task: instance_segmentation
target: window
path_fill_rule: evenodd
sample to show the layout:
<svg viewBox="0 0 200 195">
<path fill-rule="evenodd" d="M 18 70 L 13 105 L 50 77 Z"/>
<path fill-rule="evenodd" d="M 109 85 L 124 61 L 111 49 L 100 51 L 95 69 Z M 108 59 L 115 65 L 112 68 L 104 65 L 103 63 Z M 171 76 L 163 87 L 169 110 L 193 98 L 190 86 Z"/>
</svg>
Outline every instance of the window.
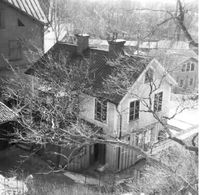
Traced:
<svg viewBox="0 0 200 195">
<path fill-rule="evenodd" d="M 164 130 L 160 130 L 162 131 L 159 131 L 158 136 L 158 142 L 162 141 L 167 139 L 167 135 L 165 131 Z"/>
<path fill-rule="evenodd" d="M 182 68 L 182 72 L 185 72 L 186 64 L 183 64 Z"/>
<path fill-rule="evenodd" d="M 21 27 L 25 26 L 21 20 L 19 18 L 17 21 L 19 27 Z"/>
<path fill-rule="evenodd" d="M 106 122 L 107 116 L 107 102 L 106 100 L 96 99 L 95 100 L 95 120 L 101 121 L 102 122 Z"/>
<path fill-rule="evenodd" d="M 0 10 L 0 29 L 1 29 L 5 28 L 5 24 L 4 17 L 5 19 L 4 14 L 3 10 Z"/>
<path fill-rule="evenodd" d="M 186 71 L 190 71 L 190 63 L 188 61 L 187 66 L 187 67 Z"/>
<path fill-rule="evenodd" d="M 182 87 L 183 87 L 183 80 L 181 79 L 179 83 L 179 86 Z"/>
<path fill-rule="evenodd" d="M 150 146 L 151 138 L 151 130 L 146 130 L 144 133 L 144 150 L 147 151 L 148 151 L 150 147 L 148 146 Z"/>
<path fill-rule="evenodd" d="M 147 130 L 146 132 L 145 130 L 144 138 L 145 136 L 145 141 L 144 139 L 145 144 L 146 144 L 150 143 L 151 139 L 151 130 Z"/>
<path fill-rule="evenodd" d="M 21 42 L 18 40 L 12 40 L 14 41 L 9 41 L 9 59 L 12 60 L 20 60 L 22 57 L 22 51 Z"/>
<path fill-rule="evenodd" d="M 136 146 L 141 147 L 139 148 L 143 148 L 143 133 L 138 133 L 140 134 L 136 134 L 135 145 Z"/>
<path fill-rule="evenodd" d="M 193 78 L 191 78 L 190 81 L 189 85 L 190 83 L 190 86 L 193 85 Z"/>
<path fill-rule="evenodd" d="M 161 111 L 162 110 L 162 106 L 163 92 L 162 92 L 155 94 L 154 99 L 154 111 Z"/>
<path fill-rule="evenodd" d="M 140 104 L 139 100 L 135 101 L 134 101 L 130 103 L 129 119 L 129 121 L 130 121 L 134 120 L 139 119 L 139 108 Z"/>
<path fill-rule="evenodd" d="M 152 82 L 153 80 L 153 71 L 150 67 L 150 70 L 149 68 L 147 72 L 146 70 L 145 77 L 145 83 Z"/>
<path fill-rule="evenodd" d="M 195 67 L 194 63 L 191 63 L 191 71 L 194 71 L 194 65 Z"/>
</svg>

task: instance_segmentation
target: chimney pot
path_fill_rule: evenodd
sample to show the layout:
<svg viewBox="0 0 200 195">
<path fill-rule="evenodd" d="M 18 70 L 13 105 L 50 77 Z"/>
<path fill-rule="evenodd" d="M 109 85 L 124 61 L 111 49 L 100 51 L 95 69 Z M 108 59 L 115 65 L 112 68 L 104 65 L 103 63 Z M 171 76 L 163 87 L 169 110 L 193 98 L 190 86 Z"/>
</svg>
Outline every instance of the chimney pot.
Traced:
<svg viewBox="0 0 200 195">
<path fill-rule="evenodd" d="M 120 56 L 118 55 L 122 55 L 124 54 L 124 50 L 122 49 L 124 49 L 124 45 L 126 41 L 123 39 L 116 39 L 114 40 L 108 40 L 109 48 L 109 58 L 112 59 L 116 59 L 116 58 Z"/>
<path fill-rule="evenodd" d="M 89 35 L 87 34 L 75 34 L 75 35 L 77 39 L 77 53 L 82 55 L 85 49 L 86 50 L 89 46 Z"/>
</svg>

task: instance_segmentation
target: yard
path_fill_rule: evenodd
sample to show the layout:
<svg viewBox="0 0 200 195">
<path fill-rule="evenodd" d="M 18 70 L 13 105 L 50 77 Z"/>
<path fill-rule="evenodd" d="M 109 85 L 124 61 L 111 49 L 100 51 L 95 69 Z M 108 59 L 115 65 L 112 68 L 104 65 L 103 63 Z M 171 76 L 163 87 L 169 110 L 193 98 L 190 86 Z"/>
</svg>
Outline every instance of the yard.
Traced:
<svg viewBox="0 0 200 195">
<path fill-rule="evenodd" d="M 14 146 L 0 151 L 0 174 L 6 177 L 11 178 L 17 175 L 17 180 L 25 182 L 29 190 L 27 194 L 36 195 L 64 195 L 71 194 L 69 195 L 75 194 L 79 195 L 84 194 L 84 195 L 107 194 L 107 189 L 103 187 L 93 186 L 89 186 L 91 187 L 85 185 L 77 184 L 72 180 L 68 177 L 61 173 L 53 173 L 47 174 L 49 171 L 48 165 L 37 156 L 29 153 Z M 32 182 L 27 182 L 26 179 L 31 173 L 33 176 Z"/>
</svg>

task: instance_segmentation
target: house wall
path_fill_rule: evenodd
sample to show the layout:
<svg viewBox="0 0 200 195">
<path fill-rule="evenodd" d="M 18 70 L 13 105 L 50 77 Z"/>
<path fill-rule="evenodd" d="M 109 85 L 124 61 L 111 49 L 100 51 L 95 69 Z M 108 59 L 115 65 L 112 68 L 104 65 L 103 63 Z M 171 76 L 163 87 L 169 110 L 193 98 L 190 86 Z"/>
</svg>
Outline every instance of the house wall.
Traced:
<svg viewBox="0 0 200 195">
<path fill-rule="evenodd" d="M 8 61 L 14 66 L 18 66 L 23 67 L 29 60 L 34 61 L 39 58 L 38 54 L 34 54 L 29 52 L 30 50 L 33 52 L 37 52 L 37 48 L 38 49 L 43 52 L 44 32 L 44 28 L 42 24 L 28 16 L 13 8 L 4 3 L 0 3 L 0 10 L 3 14 L 4 26 L 4 28 L 0 28 L 0 54 L 4 56 L 7 59 L 9 59 L 9 41 L 12 40 L 19 40 L 20 38 L 22 45 L 22 59 L 18 60 Z M 0 68 L 7 66 L 7 64 L 0 56 Z M 23 26 L 18 26 L 18 18 L 25 25 Z"/>
<path fill-rule="evenodd" d="M 142 132 L 146 129 L 151 129 L 151 139 L 150 143 L 154 143 L 158 141 L 158 135 L 159 131 L 163 129 L 162 125 L 157 121 L 151 113 L 145 112 L 141 112 L 148 109 L 140 102 L 140 109 L 139 118 L 133 121 L 129 121 L 129 116 L 130 102 L 143 98 L 148 97 L 150 89 L 149 83 L 145 84 L 144 82 L 145 76 L 145 72 L 143 72 L 133 87 L 130 93 L 126 95 L 119 106 L 122 116 L 122 139 L 131 145 L 136 145 L 136 130 Z M 128 149 L 122 147 L 118 153 L 119 165 L 118 169 L 121 170 L 126 168 L 130 166 L 142 156 L 136 152 L 132 150 Z M 152 95 L 152 107 L 154 104 L 154 97 L 155 93 L 163 92 L 162 111 L 158 112 L 158 116 L 168 116 L 169 103 L 170 99 L 171 87 L 169 83 L 165 80 L 163 80 L 161 85 L 157 91 Z M 150 67 L 154 70 L 154 78 L 155 82 L 158 86 L 160 82 L 159 79 L 163 76 L 159 72 L 157 68 L 157 64 L 152 62 Z M 130 135 L 129 142 L 127 139 Z M 142 141 L 144 144 L 144 136 Z"/>
<path fill-rule="evenodd" d="M 132 145 L 135 145 L 135 138 L 134 134 L 136 130 L 140 130 L 140 129 L 148 127 L 152 129 L 151 138 L 152 143 L 157 141 L 157 139 L 159 130 L 161 130 L 161 126 L 153 116 L 152 114 L 144 112 L 140 112 L 140 116 L 138 120 L 133 121 L 129 122 L 129 110 L 130 102 L 135 100 L 139 97 L 148 97 L 149 88 L 149 84 L 144 84 L 144 79 L 145 71 L 139 78 L 135 84 L 133 90 L 126 96 L 124 98 L 119 105 L 118 108 L 121 113 L 122 119 L 122 125 L 121 127 L 122 137 L 126 135 L 131 135 L 129 143 Z M 95 110 L 95 98 L 84 94 L 81 98 L 82 107 L 81 105 L 81 117 L 90 122 L 98 126 L 103 128 L 105 134 L 115 136 L 119 136 L 120 128 L 120 116 L 117 111 L 116 105 L 108 102 L 107 107 L 107 123 L 103 123 L 95 120 L 94 118 Z M 124 169 L 133 164 L 138 158 L 138 154 L 132 150 L 128 150 L 125 148 L 120 148 L 116 146 L 106 145 L 106 161 L 109 165 L 109 168 L 116 169 Z M 169 83 L 165 79 L 159 88 L 155 93 L 163 92 L 162 111 L 159 112 L 158 115 L 163 115 L 168 116 L 168 108 L 170 99 L 171 87 Z M 150 67 L 154 69 L 154 79 L 159 80 L 163 76 L 157 68 L 158 64 L 153 62 Z M 146 108 L 140 102 L 140 110 L 146 110 Z M 133 94 L 137 94 L 138 97 L 133 96 Z M 158 84 L 158 80 L 156 83 Z M 154 93 L 153 96 L 154 99 Z"/>
<path fill-rule="evenodd" d="M 188 91 L 194 92 L 195 88 L 197 91 L 198 87 L 198 61 L 192 58 L 178 65 L 178 70 L 176 71 L 174 71 L 173 75 L 179 85 L 180 85 L 180 81 L 183 80 L 183 86 L 179 88 L 182 88 L 184 90 L 190 90 Z M 186 64 L 187 67 L 187 63 L 193 63 L 195 64 L 194 69 L 194 71 L 184 71 L 183 73 L 182 68 L 183 64 Z M 190 85 L 190 79 L 193 79 L 193 81 L 192 85 Z M 175 91 L 178 92 L 178 88 L 176 86 Z"/>
<path fill-rule="evenodd" d="M 134 101 L 142 97 L 143 98 L 148 98 L 150 87 L 149 83 L 144 83 L 145 76 L 145 72 L 143 72 L 137 82 L 135 83 L 134 88 L 130 93 L 128 93 L 119 106 L 120 109 L 122 114 L 122 133 L 125 134 L 133 132 L 136 130 L 143 128 L 153 123 L 157 122 L 157 121 L 151 113 L 146 112 L 142 112 L 142 110 L 147 110 L 147 108 L 140 102 L 140 114 L 139 119 L 133 121 L 129 121 L 129 112 L 130 102 Z M 168 108 L 170 99 L 171 87 L 169 83 L 165 80 L 164 80 L 158 90 L 156 90 L 155 94 L 154 92 L 151 98 L 152 100 L 152 105 L 153 107 L 154 96 L 156 93 L 163 92 L 162 111 L 161 111 L 156 114 L 161 115 L 169 116 L 168 115 Z M 158 86 L 160 81 L 159 80 L 162 76 L 159 72 L 156 67 L 157 65 L 158 64 L 154 63 L 149 67 L 153 68 L 154 72 L 154 79 L 157 86 Z"/>
<path fill-rule="evenodd" d="M 80 117 L 84 119 L 99 127 L 103 128 L 104 133 L 105 133 L 108 135 L 116 135 L 117 133 L 117 121 L 118 117 L 117 116 L 116 105 L 113 104 L 109 102 L 107 104 L 107 120 L 105 123 L 97 120 L 95 120 L 95 97 L 93 97 L 83 94 L 80 100 L 81 105 L 80 110 L 81 112 Z"/>
<path fill-rule="evenodd" d="M 80 108 L 81 112 L 80 117 L 88 121 L 97 126 L 102 128 L 104 133 L 107 135 L 111 135 L 113 136 L 117 135 L 117 122 L 118 118 L 116 109 L 116 105 L 113 104 L 109 102 L 107 104 L 107 119 L 106 123 L 105 123 L 95 120 L 94 115 L 95 117 L 95 98 L 84 94 L 81 98 L 81 106 Z M 117 151 L 116 146 L 114 146 L 107 144 L 106 147 L 106 152 L 105 157 L 106 159 L 106 163 L 108 163 L 110 169 L 115 169 L 116 165 L 117 155 L 116 157 Z"/>
</svg>

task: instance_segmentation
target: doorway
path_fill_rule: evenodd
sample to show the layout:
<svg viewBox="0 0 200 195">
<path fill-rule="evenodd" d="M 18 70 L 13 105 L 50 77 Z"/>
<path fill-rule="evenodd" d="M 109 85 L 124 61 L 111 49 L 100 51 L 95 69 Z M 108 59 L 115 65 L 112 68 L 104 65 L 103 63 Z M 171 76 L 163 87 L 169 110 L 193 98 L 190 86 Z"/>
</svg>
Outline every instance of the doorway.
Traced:
<svg viewBox="0 0 200 195">
<path fill-rule="evenodd" d="M 92 147 L 91 145 L 90 152 L 90 163 L 91 165 L 97 163 L 104 165 L 106 162 L 106 145 L 104 144 L 97 144 L 99 143 L 95 144 Z"/>
</svg>

